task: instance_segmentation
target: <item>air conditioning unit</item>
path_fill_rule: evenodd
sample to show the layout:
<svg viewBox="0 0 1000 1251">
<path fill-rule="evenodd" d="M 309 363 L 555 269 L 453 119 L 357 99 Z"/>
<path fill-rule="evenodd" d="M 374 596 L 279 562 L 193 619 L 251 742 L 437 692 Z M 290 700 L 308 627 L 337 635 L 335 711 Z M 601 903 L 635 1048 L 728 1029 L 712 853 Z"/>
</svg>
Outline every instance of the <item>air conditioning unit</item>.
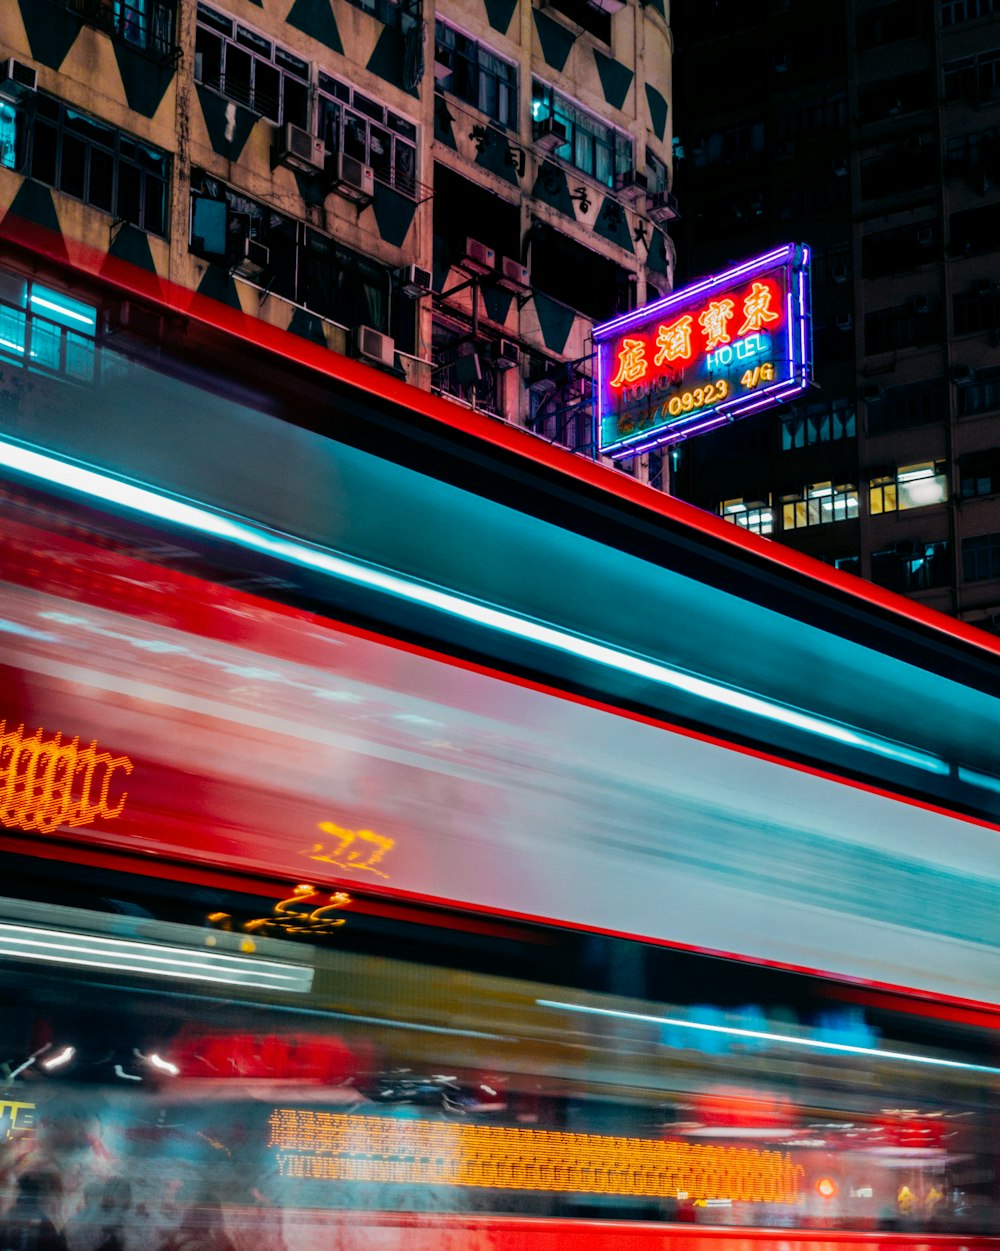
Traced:
<svg viewBox="0 0 1000 1251">
<path fill-rule="evenodd" d="M 389 336 L 367 326 L 362 325 L 357 327 L 354 333 L 354 344 L 356 355 L 361 358 L 388 368 L 393 368 L 395 360 L 394 340 Z"/>
<path fill-rule="evenodd" d="M 597 11 L 608 15 L 612 15 L 620 11 L 626 7 L 627 0 L 587 0 L 588 6 Z"/>
<path fill-rule="evenodd" d="M 0 63 L 0 99 L 15 104 L 37 89 L 37 73 L 34 68 L 14 58 L 9 58 Z"/>
<path fill-rule="evenodd" d="M 876 403 L 884 400 L 884 391 L 882 387 L 875 385 L 868 385 L 863 388 L 862 393 L 862 397 L 866 403 Z"/>
<path fill-rule="evenodd" d="M 648 180 L 646 174 L 634 169 L 631 169 L 616 178 L 615 187 L 618 198 L 631 206 L 637 207 L 645 202 L 648 188 Z"/>
<path fill-rule="evenodd" d="M 834 283 L 843 284 L 847 282 L 849 274 L 848 267 L 845 263 L 840 262 L 831 265 L 831 276 Z"/>
<path fill-rule="evenodd" d="M 493 346 L 492 357 L 495 368 L 500 371 L 504 371 L 515 368 L 520 364 L 520 350 L 518 345 L 508 340 L 502 339 Z"/>
<path fill-rule="evenodd" d="M 853 325 L 853 316 L 851 312 L 839 312 L 836 316 L 836 325 L 839 330 L 846 331 L 852 329 Z"/>
<path fill-rule="evenodd" d="M 971 384 L 975 378 L 975 372 L 972 366 L 959 366 L 952 370 L 951 377 L 952 381 L 957 385 L 961 386 Z"/>
<path fill-rule="evenodd" d="M 284 125 L 276 128 L 276 145 L 275 158 L 277 163 L 302 172 L 315 174 L 324 170 L 326 151 L 323 141 L 306 130 L 287 122 Z"/>
<path fill-rule="evenodd" d="M 919 228 L 916 233 L 917 243 L 921 246 L 930 246 L 933 242 L 934 235 L 932 228 Z"/>
<path fill-rule="evenodd" d="M 519 295 L 525 295 L 530 294 L 531 290 L 529 269 L 514 258 L 501 257 L 500 268 L 500 276 L 497 282 L 498 286 Z"/>
<path fill-rule="evenodd" d="M 831 166 L 834 176 L 839 177 L 843 177 L 847 175 L 848 171 L 848 164 L 846 158 L 834 158 Z"/>
<path fill-rule="evenodd" d="M 914 312 L 920 314 L 927 314 L 930 310 L 930 299 L 925 295 L 917 295 L 911 298 L 911 306 Z"/>
<path fill-rule="evenodd" d="M 239 240 L 237 256 L 232 268 L 232 273 L 251 280 L 259 279 L 269 267 L 269 247 L 247 236 Z"/>
<path fill-rule="evenodd" d="M 648 196 L 646 212 L 650 219 L 657 223 L 663 222 L 679 218 L 680 214 L 676 197 L 668 191 L 657 191 Z"/>
<path fill-rule="evenodd" d="M 568 136 L 564 123 L 552 117 L 548 117 L 536 123 L 534 127 L 534 144 L 545 152 L 554 152 L 568 143 Z"/>
<path fill-rule="evenodd" d="M 460 268 L 474 274 L 484 275 L 490 273 L 495 269 L 496 259 L 494 250 L 476 239 L 470 237 L 466 239 L 465 250 L 463 257 L 459 264 Z"/>
<path fill-rule="evenodd" d="M 339 151 L 333 164 L 333 188 L 339 195 L 361 206 L 369 204 L 374 197 L 374 175 L 372 167 L 345 153 Z"/>
<path fill-rule="evenodd" d="M 414 264 L 409 264 L 400 270 L 398 276 L 400 291 L 405 295 L 415 300 L 431 293 L 433 289 L 433 280 L 431 271 Z"/>
</svg>

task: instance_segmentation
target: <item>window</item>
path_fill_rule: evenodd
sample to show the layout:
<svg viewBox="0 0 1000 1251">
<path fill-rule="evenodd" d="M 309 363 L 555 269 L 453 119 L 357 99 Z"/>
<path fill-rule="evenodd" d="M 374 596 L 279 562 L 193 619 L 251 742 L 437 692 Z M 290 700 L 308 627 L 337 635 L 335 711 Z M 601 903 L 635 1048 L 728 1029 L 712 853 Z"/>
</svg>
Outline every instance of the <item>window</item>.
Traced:
<svg viewBox="0 0 1000 1251">
<path fill-rule="evenodd" d="M 943 462 L 928 462 L 899 468 L 872 478 L 869 485 L 869 497 L 870 511 L 873 515 L 942 503 L 947 499 L 948 485 Z"/>
<path fill-rule="evenodd" d="M 856 413 L 854 403 L 846 399 L 840 399 L 829 403 L 820 403 L 797 408 L 781 421 L 781 450 L 785 451 L 852 438 L 856 436 Z"/>
<path fill-rule="evenodd" d="M 920 70 L 890 78 L 881 79 L 859 90 L 859 110 L 861 123 L 872 123 L 911 112 L 928 108 L 934 99 L 933 81 L 929 70 Z"/>
<path fill-rule="evenodd" d="M 18 140 L 20 128 L 20 114 L 13 104 L 5 102 L 0 102 L 0 168 L 15 169 L 19 168 L 19 149 Z"/>
<path fill-rule="evenodd" d="M 911 0 L 894 0 L 858 17 L 856 25 L 857 46 L 862 49 L 871 48 L 902 40 L 919 34 L 922 26 L 922 7 L 913 4 Z"/>
<path fill-rule="evenodd" d="M 611 44 L 611 15 L 585 0 L 550 0 L 551 7 L 568 17 L 578 25 L 604 43 Z"/>
<path fill-rule="evenodd" d="M 166 194 L 169 167 L 167 154 L 40 93 L 36 96 L 29 156 L 25 172 L 30 177 L 155 235 L 167 235 Z"/>
<path fill-rule="evenodd" d="M 965 581 L 979 581 L 1000 577 L 1000 533 L 992 533 L 962 540 L 962 553 L 963 577 Z"/>
<path fill-rule="evenodd" d="M 247 240 L 260 245 L 253 257 L 264 269 L 251 279 L 279 296 L 345 326 L 366 325 L 385 333 L 389 330 L 389 271 L 377 262 L 339 244 L 332 237 L 276 212 L 269 206 L 253 200 L 194 169 L 192 202 L 190 250 L 196 254 L 233 268 L 247 252 Z"/>
<path fill-rule="evenodd" d="M 928 221 L 876 232 L 865 236 L 862 241 L 862 276 L 866 278 L 878 277 L 914 269 L 935 260 L 939 254 L 940 244 L 940 231 L 936 222 Z"/>
<path fill-rule="evenodd" d="M 929 543 L 914 539 L 906 539 L 898 542 L 888 549 L 873 553 L 871 559 L 871 577 L 875 584 L 903 594 L 948 585 L 951 577 L 950 548 L 947 539 Z"/>
<path fill-rule="evenodd" d="M 983 369 L 976 372 L 974 381 L 957 389 L 959 416 L 968 416 L 990 411 L 1000 408 L 1000 367 L 989 369 Z"/>
<path fill-rule="evenodd" d="M 940 341 L 942 334 L 941 301 L 936 297 L 916 297 L 905 305 L 879 310 L 866 314 L 864 326 L 865 337 L 864 350 L 869 355 L 922 346 Z"/>
<path fill-rule="evenodd" d="M 195 52 L 195 81 L 218 91 L 228 98 L 277 123 L 290 122 L 302 128 L 308 127 L 309 65 L 286 49 L 199 2 Z"/>
<path fill-rule="evenodd" d="M 987 281 L 983 283 L 982 288 L 969 292 L 956 294 L 953 298 L 953 317 L 954 335 L 959 336 L 993 330 L 1000 328 L 1000 287 Z"/>
<path fill-rule="evenodd" d="M 18 364 L 33 371 L 60 375 L 73 381 L 93 382 L 95 370 L 95 337 L 97 325 L 97 311 L 95 307 L 7 271 L 0 271 L 0 361 Z"/>
<path fill-rule="evenodd" d="M 740 124 L 703 137 L 691 150 L 694 167 L 701 168 L 715 164 L 729 164 L 756 156 L 763 152 L 765 145 L 765 125 L 763 119 Z"/>
<path fill-rule="evenodd" d="M 472 106 L 506 128 L 518 128 L 517 69 L 515 65 L 498 56 L 470 37 L 439 20 L 436 24 L 435 73 L 437 87 Z"/>
<path fill-rule="evenodd" d="M 319 133 L 329 152 L 342 152 L 372 167 L 376 179 L 410 197 L 416 196 L 417 128 L 412 122 L 388 109 L 380 102 L 364 95 L 345 83 L 321 71 L 318 76 L 319 96 Z"/>
<path fill-rule="evenodd" d="M 174 51 L 174 25 L 176 5 L 174 0 L 63 0 L 64 6 L 87 22 L 140 49 L 150 51 L 160 55 L 168 55 Z"/>
<path fill-rule="evenodd" d="M 933 132 L 923 131 L 907 139 L 883 145 L 870 156 L 862 160 L 860 168 L 862 198 L 869 199 L 895 195 L 900 192 L 913 191 L 935 183 L 938 177 L 936 150 Z"/>
<path fill-rule="evenodd" d="M 940 19 L 942 28 L 988 16 L 998 11 L 997 0 L 940 0 Z"/>
<path fill-rule="evenodd" d="M 1000 128 L 993 127 L 986 129 L 948 138 L 946 153 L 946 170 L 949 175 L 971 175 L 982 173 L 994 180 L 1000 170 Z M 978 180 L 974 185 L 983 186 Z"/>
<path fill-rule="evenodd" d="M 646 166 L 647 188 L 650 193 L 669 190 L 670 182 L 668 165 L 656 155 L 648 146 L 646 152 Z"/>
<path fill-rule="evenodd" d="M 806 487 L 800 496 L 782 496 L 782 529 L 786 531 L 855 518 L 858 516 L 858 492 L 854 485 L 835 485 L 830 482 L 821 482 Z"/>
<path fill-rule="evenodd" d="M 994 448 L 961 456 L 959 461 L 960 483 L 960 493 L 963 498 L 976 498 L 1000 493 L 1000 448 Z"/>
<path fill-rule="evenodd" d="M 633 143 L 630 137 L 581 108 L 553 89 L 536 80 L 533 85 L 532 106 L 532 119 L 536 126 L 550 118 L 563 124 L 568 140 L 555 154 L 605 185 L 614 186 L 616 176 L 626 172 L 634 167 Z"/>
<path fill-rule="evenodd" d="M 838 92 L 806 100 L 801 103 L 780 110 L 776 119 L 778 142 L 787 143 L 827 131 L 840 129 L 847 126 L 848 117 L 846 92 Z"/>
<path fill-rule="evenodd" d="M 532 287 L 595 321 L 601 321 L 630 308 L 631 292 L 630 275 L 625 269 L 544 223 L 536 222 L 532 225 L 530 261 Z"/>
<path fill-rule="evenodd" d="M 779 220 L 788 221 L 806 215 L 825 212 L 830 209 L 847 205 L 850 199 L 850 182 L 848 178 L 832 176 L 826 172 L 804 176 L 781 182 L 777 189 L 777 211 Z"/>
<path fill-rule="evenodd" d="M 943 421 L 947 414 L 947 393 L 943 384 L 928 381 L 890 389 L 867 397 L 868 423 L 868 434 L 874 435 Z"/>
<path fill-rule="evenodd" d="M 944 94 L 946 101 L 963 99 L 971 103 L 979 104 L 1000 98 L 1000 47 L 949 62 L 944 65 Z"/>
<path fill-rule="evenodd" d="M 496 364 L 496 345 L 484 339 L 471 342 L 467 328 L 435 319 L 432 328 L 432 386 L 435 391 L 458 399 L 477 410 L 487 412 L 495 416 L 503 416 L 503 390 L 501 380 L 504 372 Z"/>
<path fill-rule="evenodd" d="M 726 520 L 759 535 L 768 535 L 774 531 L 773 512 L 770 505 L 759 501 L 752 501 L 748 503 L 741 499 L 726 500 L 720 505 L 719 513 Z"/>
<path fill-rule="evenodd" d="M 399 0 L 348 0 L 353 6 L 366 12 L 386 25 L 395 25 L 399 19 L 400 7 Z"/>
<path fill-rule="evenodd" d="M 956 255 L 969 255 L 986 251 L 993 251 L 996 246 L 997 235 L 1000 234 L 1000 204 L 995 203 L 979 208 L 953 213 L 950 217 L 950 251 Z"/>
</svg>

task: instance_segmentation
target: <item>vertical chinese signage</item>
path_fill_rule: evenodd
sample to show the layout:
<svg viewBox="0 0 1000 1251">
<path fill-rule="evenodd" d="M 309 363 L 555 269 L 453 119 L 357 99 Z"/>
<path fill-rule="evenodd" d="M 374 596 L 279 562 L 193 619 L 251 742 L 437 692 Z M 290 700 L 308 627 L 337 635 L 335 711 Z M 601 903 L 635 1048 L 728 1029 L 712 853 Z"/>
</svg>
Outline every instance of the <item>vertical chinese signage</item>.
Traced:
<svg viewBox="0 0 1000 1251">
<path fill-rule="evenodd" d="M 808 247 L 788 243 L 595 328 L 598 439 L 600 453 L 621 460 L 723 425 L 784 402 L 812 384 L 812 357 Z"/>
</svg>

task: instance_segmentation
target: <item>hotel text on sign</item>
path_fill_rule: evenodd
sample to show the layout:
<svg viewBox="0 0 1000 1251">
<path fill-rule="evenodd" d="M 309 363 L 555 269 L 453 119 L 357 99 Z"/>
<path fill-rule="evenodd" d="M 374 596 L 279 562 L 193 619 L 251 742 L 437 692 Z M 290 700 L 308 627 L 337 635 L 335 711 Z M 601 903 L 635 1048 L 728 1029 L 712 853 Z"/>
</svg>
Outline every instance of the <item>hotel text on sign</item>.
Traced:
<svg viewBox="0 0 1000 1251">
<path fill-rule="evenodd" d="M 711 429 L 786 401 L 810 385 L 812 374 L 809 299 L 809 251 L 805 246 L 789 244 L 677 291 L 660 300 L 594 328 L 597 351 L 596 395 L 600 453 L 621 459 Z"/>
</svg>

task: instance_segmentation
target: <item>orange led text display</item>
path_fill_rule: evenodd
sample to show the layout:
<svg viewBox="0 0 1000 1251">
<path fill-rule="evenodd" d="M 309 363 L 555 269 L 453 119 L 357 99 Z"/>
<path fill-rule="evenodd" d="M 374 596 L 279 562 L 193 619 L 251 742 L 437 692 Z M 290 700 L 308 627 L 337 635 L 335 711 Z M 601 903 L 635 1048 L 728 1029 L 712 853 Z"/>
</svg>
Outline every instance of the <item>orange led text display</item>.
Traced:
<svg viewBox="0 0 1000 1251">
<path fill-rule="evenodd" d="M 693 1145 L 681 1142 L 423 1120 L 395 1119 L 282 1107 L 271 1114 L 269 1146 L 276 1150 L 280 1174 L 287 1178 L 400 1184 L 428 1184 L 483 1188 L 668 1197 L 684 1194 L 695 1200 L 726 1199 L 743 1202 L 796 1203 L 802 1194 L 804 1170 L 785 1153 L 751 1148 Z"/>
<path fill-rule="evenodd" d="M 0 822 L 11 828 L 49 833 L 61 826 L 91 825 L 95 820 L 116 818 L 122 813 L 128 793 L 117 789 L 123 778 L 133 774 L 133 763 L 127 758 L 99 750 L 96 740 L 81 748 L 78 737 L 64 743 L 61 731 L 47 737 L 42 727 L 29 736 L 22 725 L 8 731 L 5 720 L 0 720 Z"/>
</svg>

